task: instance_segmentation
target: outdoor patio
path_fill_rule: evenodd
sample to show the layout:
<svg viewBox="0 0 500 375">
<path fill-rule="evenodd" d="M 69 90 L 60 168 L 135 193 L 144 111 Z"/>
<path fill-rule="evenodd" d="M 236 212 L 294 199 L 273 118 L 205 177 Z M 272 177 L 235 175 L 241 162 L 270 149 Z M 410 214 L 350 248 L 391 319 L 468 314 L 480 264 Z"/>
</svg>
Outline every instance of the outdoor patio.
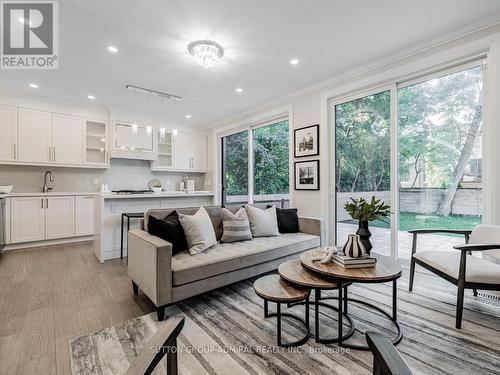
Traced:
<svg viewBox="0 0 500 375">
<path fill-rule="evenodd" d="M 439 249 L 445 251 L 454 251 L 453 246 L 464 243 L 464 238 L 454 236 L 430 234 L 426 234 L 418 236 L 418 251 L 434 250 Z M 386 255 L 390 255 L 390 229 L 375 227 L 369 227 L 372 234 L 371 240 L 373 247 L 372 251 Z M 412 238 L 413 236 L 406 231 L 399 231 L 398 242 L 398 258 L 410 259 L 411 254 Z M 358 228 L 358 225 L 343 223 L 337 223 L 338 243 L 339 245 L 343 244 L 349 235 L 355 233 Z"/>
</svg>

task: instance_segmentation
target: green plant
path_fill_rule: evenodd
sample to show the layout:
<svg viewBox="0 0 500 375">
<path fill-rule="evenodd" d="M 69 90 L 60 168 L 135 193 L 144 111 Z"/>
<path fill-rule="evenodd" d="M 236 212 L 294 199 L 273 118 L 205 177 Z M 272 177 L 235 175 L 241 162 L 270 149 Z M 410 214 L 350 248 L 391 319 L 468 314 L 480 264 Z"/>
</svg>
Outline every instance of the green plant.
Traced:
<svg viewBox="0 0 500 375">
<path fill-rule="evenodd" d="M 390 214 L 390 206 L 378 199 L 374 196 L 372 196 L 370 203 L 363 198 L 356 199 L 350 198 L 352 202 L 347 202 L 344 207 L 346 211 L 353 219 L 361 221 L 371 221 L 379 219 L 383 217 L 388 217 Z"/>
</svg>

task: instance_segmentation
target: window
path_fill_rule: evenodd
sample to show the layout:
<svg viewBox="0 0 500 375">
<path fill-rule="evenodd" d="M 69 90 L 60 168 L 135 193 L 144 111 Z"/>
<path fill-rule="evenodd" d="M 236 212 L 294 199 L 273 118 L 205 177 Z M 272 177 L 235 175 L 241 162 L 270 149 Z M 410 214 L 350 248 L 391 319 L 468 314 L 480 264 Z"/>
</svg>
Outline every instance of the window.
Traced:
<svg viewBox="0 0 500 375">
<path fill-rule="evenodd" d="M 274 121 L 269 125 L 254 127 L 248 130 L 222 137 L 222 203 L 226 205 L 248 203 L 262 203 L 273 204 L 281 207 L 288 206 L 289 200 L 289 137 L 288 120 Z"/>
<path fill-rule="evenodd" d="M 335 105 L 336 159 L 336 201 L 337 211 L 336 239 L 338 245 L 343 245 L 347 240 L 349 234 L 356 232 L 358 223 L 350 217 L 343 207 L 352 198 L 356 199 L 361 198 L 369 200 L 374 196 L 390 205 L 390 91 L 384 91 Z M 374 250 L 380 253 L 390 254 L 390 236 L 387 235 L 390 224 L 387 217 L 383 221 L 379 220 L 370 223 L 373 236 L 371 240 Z"/>
<path fill-rule="evenodd" d="M 289 136 L 288 121 L 286 120 L 270 125 L 257 128 L 252 131 L 253 135 L 253 149 L 254 161 L 253 165 L 254 187 L 254 194 L 253 201 L 281 205 L 281 200 L 288 202 L 289 186 Z M 283 202 L 284 206 L 287 203 Z"/>
<path fill-rule="evenodd" d="M 407 230 L 433 228 L 456 229 L 471 229 L 482 221 L 482 178 L 483 174 L 482 123 L 482 61 L 477 61 L 408 82 L 390 85 L 387 89 L 368 94 L 361 94 L 351 100 L 335 102 L 330 106 L 335 128 L 336 216 L 335 229 L 337 245 L 345 244 L 347 234 L 355 232 L 357 222 L 353 221 L 344 209 L 345 203 L 351 198 L 378 198 L 392 205 L 392 220 L 374 221 L 370 223 L 372 251 L 409 258 L 412 238 Z M 451 244 L 463 242 L 463 238 L 443 234 L 424 236 L 418 246 L 424 250 L 437 247 L 450 248 Z M 396 110 L 397 118 L 391 117 L 391 105 Z"/>
<path fill-rule="evenodd" d="M 223 204 L 237 204 L 248 203 L 249 186 L 248 185 L 248 131 L 241 132 L 222 137 L 222 200 Z"/>
<path fill-rule="evenodd" d="M 471 229 L 481 222 L 482 210 L 481 200 L 482 182 L 482 144 L 481 139 L 482 117 L 482 73 L 480 65 L 474 67 L 398 88 L 399 134 L 399 193 L 400 201 L 399 218 L 400 240 L 401 244 L 407 242 L 406 230 L 412 229 L 437 228 L 460 229 Z M 434 246 L 445 245 L 451 240 L 447 236 L 434 236 Z M 463 241 L 463 238 L 456 238 L 457 242 Z"/>
</svg>

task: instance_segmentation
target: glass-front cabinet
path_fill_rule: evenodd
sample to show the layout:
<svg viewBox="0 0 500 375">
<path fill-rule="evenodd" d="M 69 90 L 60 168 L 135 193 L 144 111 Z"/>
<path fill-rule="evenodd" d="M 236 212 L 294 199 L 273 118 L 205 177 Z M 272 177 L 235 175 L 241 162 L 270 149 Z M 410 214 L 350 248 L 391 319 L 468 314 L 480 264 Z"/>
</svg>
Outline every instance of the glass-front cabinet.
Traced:
<svg viewBox="0 0 500 375">
<path fill-rule="evenodd" d="M 85 119 L 84 122 L 84 163 L 89 165 L 104 166 L 108 166 L 109 164 L 108 139 L 107 122 L 97 120 Z"/>
<path fill-rule="evenodd" d="M 164 168 L 168 169 L 173 167 L 173 135 L 171 130 L 167 130 L 164 128 L 160 128 L 158 131 L 158 140 L 157 151 L 158 156 L 156 162 L 156 167 L 161 169 Z"/>
</svg>

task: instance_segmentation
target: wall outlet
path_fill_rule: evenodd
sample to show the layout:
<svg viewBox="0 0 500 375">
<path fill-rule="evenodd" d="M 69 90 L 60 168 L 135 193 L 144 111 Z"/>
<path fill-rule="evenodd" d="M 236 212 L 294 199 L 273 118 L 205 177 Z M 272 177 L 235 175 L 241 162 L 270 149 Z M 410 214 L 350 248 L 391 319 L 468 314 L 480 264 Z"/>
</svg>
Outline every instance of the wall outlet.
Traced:
<svg viewBox="0 0 500 375">
<path fill-rule="evenodd" d="M 168 180 L 167 178 L 166 183 L 167 186 L 171 186 L 172 184 L 172 182 L 169 178 Z"/>
<path fill-rule="evenodd" d="M 98 185 L 99 184 L 99 180 L 98 177 L 94 177 L 93 179 L 93 183 L 94 185 Z"/>
</svg>

